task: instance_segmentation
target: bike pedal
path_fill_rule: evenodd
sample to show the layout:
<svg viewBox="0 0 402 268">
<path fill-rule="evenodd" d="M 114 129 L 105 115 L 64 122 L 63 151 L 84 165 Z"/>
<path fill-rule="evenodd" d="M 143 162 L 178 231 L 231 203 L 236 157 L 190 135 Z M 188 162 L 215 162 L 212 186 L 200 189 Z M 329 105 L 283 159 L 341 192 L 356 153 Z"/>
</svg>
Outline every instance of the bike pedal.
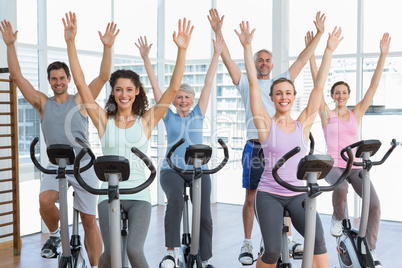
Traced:
<svg viewBox="0 0 402 268">
<path fill-rule="evenodd" d="M 293 255 L 293 259 L 303 259 L 303 252 L 298 252 L 300 253 L 294 253 Z"/>
</svg>

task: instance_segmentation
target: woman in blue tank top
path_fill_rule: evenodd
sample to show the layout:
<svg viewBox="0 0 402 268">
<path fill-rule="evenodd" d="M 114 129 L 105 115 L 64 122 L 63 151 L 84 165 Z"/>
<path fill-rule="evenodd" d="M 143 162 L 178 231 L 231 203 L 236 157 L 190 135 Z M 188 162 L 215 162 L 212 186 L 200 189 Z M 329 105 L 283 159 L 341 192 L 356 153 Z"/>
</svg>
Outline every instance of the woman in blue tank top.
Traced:
<svg viewBox="0 0 402 268">
<path fill-rule="evenodd" d="M 185 138 L 185 143 L 178 147 L 172 157 L 175 165 L 183 169 L 192 169 L 192 167 L 186 166 L 184 158 L 185 150 L 189 145 L 196 144 L 202 144 L 203 134 L 203 123 L 209 100 L 212 84 L 220 55 L 223 49 L 223 40 L 221 35 L 217 35 L 217 41 L 213 40 L 214 46 L 214 53 L 208 70 L 205 79 L 205 83 L 197 104 L 192 111 L 190 111 L 195 97 L 195 91 L 189 84 L 182 84 L 172 103 L 176 110 L 176 114 L 169 108 L 163 117 L 167 134 L 167 153 L 173 145 L 178 142 L 181 138 Z M 165 244 L 167 250 L 160 264 L 160 268 L 174 268 L 176 260 L 174 248 L 181 246 L 180 235 L 180 224 L 184 203 L 183 199 L 184 183 L 182 176 L 187 176 L 178 173 L 170 168 L 165 157 L 160 170 L 160 180 L 161 186 L 165 193 L 167 198 L 167 204 L 165 216 Z M 210 268 L 214 267 L 207 262 L 212 256 L 212 221 L 210 201 L 211 189 L 211 183 L 210 176 L 203 174 L 201 181 L 202 185 L 201 202 L 200 245 L 200 255 L 203 262 L 203 267 Z M 141 37 L 136 45 L 139 49 L 145 65 L 153 90 L 155 101 L 158 101 L 161 97 L 162 93 L 159 87 L 150 61 L 148 55 L 152 45 L 148 45 L 146 37 L 144 39 Z"/>
<path fill-rule="evenodd" d="M 143 172 L 143 166 L 137 166 L 134 157 L 129 152 L 132 146 L 136 146 L 145 153 L 153 129 L 166 112 L 167 108 L 179 89 L 184 70 L 186 52 L 193 28 L 184 18 L 183 25 L 179 19 L 178 33 L 173 33 L 173 39 L 178 48 L 177 60 L 169 86 L 155 106 L 147 110 L 148 102 L 146 94 L 137 74 L 129 70 L 117 70 L 110 77 L 111 92 L 104 110 L 96 103 L 86 83 L 77 55 L 74 38 L 70 38 L 67 44 L 69 60 L 75 83 L 88 113 L 98 132 L 104 154 L 130 155 L 130 169 L 134 170 L 126 183 L 132 186 L 141 183 L 144 178 Z M 151 206 L 148 190 L 128 197 L 128 200 L 121 200 L 122 207 L 128 213 L 129 231 L 127 253 L 132 267 L 148 267 L 143 250 L 145 240 L 148 230 L 150 220 Z M 99 267 L 110 267 L 110 251 L 107 201 L 101 198 L 98 206 L 101 231 L 104 244 L 104 251 L 99 260 Z M 75 14 L 71 14 L 65 23 L 65 27 L 76 24 Z M 127 199 L 122 194 L 121 199 Z"/>
<path fill-rule="evenodd" d="M 272 83 L 270 94 L 276 110 L 276 114 L 270 118 L 261 101 L 261 95 L 252 54 L 252 48 L 251 44 L 255 29 L 250 32 L 249 24 L 242 22 L 240 26 L 240 33 L 236 31 L 244 50 L 245 65 L 250 86 L 250 95 L 251 109 L 255 125 L 258 131 L 258 136 L 264 150 L 266 166 L 257 190 L 254 202 L 256 216 L 259 223 L 264 244 L 264 252 L 258 258 L 256 267 L 275 267 L 280 255 L 282 225 L 284 208 L 289 211 L 292 223 L 299 233 L 304 234 L 304 223 L 305 213 L 301 204 L 305 198 L 305 194 L 293 193 L 278 185 L 274 180 L 271 173 L 272 167 L 276 161 L 296 145 L 305 148 L 309 135 L 310 130 L 315 119 L 317 111 L 320 105 L 324 87 L 331 63 L 332 54 L 341 40 L 341 29 L 335 28 L 329 36 L 321 65 L 317 75 L 317 80 L 312 91 L 306 108 L 302 111 L 297 120 L 291 119 L 291 109 L 295 99 L 296 92 L 292 81 L 281 78 Z M 322 226 L 317 213 L 317 220 L 313 267 L 328 267 L 328 258 Z M 286 181 L 291 183 L 296 180 L 297 163 L 305 155 L 297 155 L 292 163 L 286 163 L 286 167 L 282 167 L 280 176 Z"/>
</svg>

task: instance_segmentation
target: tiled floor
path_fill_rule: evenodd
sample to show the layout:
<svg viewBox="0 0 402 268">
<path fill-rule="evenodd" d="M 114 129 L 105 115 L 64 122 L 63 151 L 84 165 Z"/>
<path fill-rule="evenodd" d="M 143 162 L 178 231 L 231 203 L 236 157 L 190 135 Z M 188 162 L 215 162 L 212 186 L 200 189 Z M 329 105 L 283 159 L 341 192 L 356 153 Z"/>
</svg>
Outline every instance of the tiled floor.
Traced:
<svg viewBox="0 0 402 268">
<path fill-rule="evenodd" d="M 225 204 L 219 203 L 213 206 L 214 231 L 213 246 L 214 255 L 210 262 L 218 268 L 237 267 L 243 267 L 237 260 L 238 255 L 242 241 L 242 235 L 243 233 L 241 215 L 242 207 L 238 205 Z M 41 258 L 39 254 L 40 249 L 47 236 L 40 234 L 35 234 L 21 238 L 23 243 L 21 256 L 13 256 L 11 250 L 0 251 L 0 268 L 21 267 L 27 267 L 31 268 L 42 267 L 56 267 L 58 262 L 54 259 L 49 260 Z M 384 267 L 402 267 L 402 262 L 399 254 L 402 247 L 402 223 L 398 222 L 394 222 L 382 221 L 380 226 L 379 237 L 377 245 L 377 252 L 380 257 Z M 151 222 L 145 247 L 145 251 L 150 268 L 157 268 L 164 253 L 164 232 L 163 228 L 164 206 L 153 206 L 152 211 Z M 329 267 L 339 267 L 336 251 L 335 240 L 329 233 L 330 219 L 330 215 L 320 215 L 325 229 L 327 246 L 329 254 Z M 254 253 L 257 254 L 257 249 L 260 239 L 258 224 L 255 223 L 252 240 L 254 244 Z M 292 261 L 294 267 L 301 267 L 301 260 Z M 301 242 L 304 241 L 300 235 L 293 233 L 293 236 Z"/>
</svg>

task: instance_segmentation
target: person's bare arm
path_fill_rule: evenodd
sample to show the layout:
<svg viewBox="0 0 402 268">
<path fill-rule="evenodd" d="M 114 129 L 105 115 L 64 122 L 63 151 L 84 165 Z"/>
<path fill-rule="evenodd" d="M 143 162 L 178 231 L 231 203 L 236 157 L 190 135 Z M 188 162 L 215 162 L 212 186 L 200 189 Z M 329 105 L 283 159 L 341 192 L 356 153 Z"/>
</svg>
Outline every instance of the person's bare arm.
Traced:
<svg viewBox="0 0 402 268">
<path fill-rule="evenodd" d="M 3 20 L 5 21 L 1 21 L 1 25 L 0 30 L 2 34 L 3 40 L 7 47 L 7 60 L 8 66 L 10 73 L 10 79 L 14 81 L 26 100 L 37 110 L 40 118 L 42 118 L 43 110 L 45 104 L 48 98 L 45 94 L 35 89 L 32 85 L 22 74 L 16 52 L 15 44 L 17 37 L 18 31 L 13 32 L 12 26 L 9 21 Z"/>
<path fill-rule="evenodd" d="M 81 67 L 78 59 L 77 52 L 75 44 L 75 39 L 76 31 L 71 31 L 67 28 L 77 28 L 77 22 L 75 13 L 70 12 L 66 14 L 66 19 L 63 18 L 63 23 L 65 30 L 65 39 L 67 46 L 67 50 L 71 71 L 74 78 L 74 82 L 77 88 L 78 92 L 81 97 L 89 116 L 97 130 L 100 138 L 103 136 L 107 122 L 107 116 L 105 111 L 97 104 L 93 95 L 85 80 L 84 74 Z"/>
<path fill-rule="evenodd" d="M 369 87 L 362 100 L 354 107 L 353 112 L 356 118 L 357 122 L 359 122 L 370 105 L 374 97 L 380 82 L 384 67 L 386 57 L 389 51 L 389 49 L 391 38 L 388 33 L 384 33 L 382 38 L 380 42 L 380 56 Z"/>
<path fill-rule="evenodd" d="M 319 110 L 319 114 L 321 121 L 322 127 L 325 127 L 328 123 L 330 119 L 331 113 L 331 111 L 325 101 L 324 95 L 323 93 L 322 99 Z M 313 53 L 309 60 L 312 79 L 315 85 L 317 73 L 318 72 L 316 63 L 315 54 Z M 306 36 L 305 37 L 305 41 L 306 47 L 309 45 L 313 38 L 314 37 L 313 32 L 307 32 Z"/>
<path fill-rule="evenodd" d="M 221 55 L 222 60 L 224 64 L 227 69 L 232 80 L 235 85 L 238 85 L 240 81 L 241 75 L 241 71 L 239 67 L 237 65 L 232 59 L 229 51 L 224 39 L 223 40 L 223 49 Z M 215 9 L 210 9 L 209 14 L 211 14 L 207 16 L 212 28 L 215 33 L 215 35 L 220 34 L 223 36 L 222 32 L 222 28 L 224 17 L 225 16 L 219 17 L 219 12 Z"/>
<path fill-rule="evenodd" d="M 213 81 L 217 67 L 219 59 L 220 54 L 222 53 L 223 47 L 223 38 L 221 34 L 220 33 L 216 35 L 216 41 L 213 40 L 214 48 L 214 53 L 209 67 L 205 78 L 204 86 L 200 95 L 199 102 L 198 100 L 198 105 L 200 109 L 202 114 L 205 115 L 208 105 Z"/>
<path fill-rule="evenodd" d="M 333 52 L 337 47 L 343 38 L 341 35 L 342 31 L 336 27 L 333 31 L 329 36 L 326 47 L 320 67 L 318 71 L 316 81 L 313 89 L 311 92 L 307 106 L 300 115 L 297 120 L 301 123 L 304 129 L 304 134 L 308 140 L 310 130 L 313 124 L 318 110 L 321 104 L 322 99 L 323 95 L 323 91 L 329 71 L 331 64 L 332 56 Z"/>
<path fill-rule="evenodd" d="M 174 32 L 173 35 L 173 39 L 176 44 L 178 48 L 178 52 L 175 66 L 169 86 L 163 94 L 161 98 L 158 103 L 157 103 L 143 115 L 143 127 L 144 131 L 149 139 L 154 128 L 166 112 L 170 104 L 171 103 L 180 87 L 184 71 L 186 54 L 188 46 L 190 42 L 191 36 L 194 26 L 191 26 L 191 22 L 186 20 L 184 17 L 183 22 L 179 19 L 178 28 L 178 33 Z"/>
<path fill-rule="evenodd" d="M 152 45 L 152 44 L 148 45 L 147 39 L 145 35 L 145 37 L 140 37 L 138 40 L 138 45 L 136 42 L 135 44 L 138 48 L 140 52 L 140 54 L 143 60 L 147 75 L 150 81 L 151 86 L 153 91 L 154 97 L 156 104 L 160 99 L 162 95 L 162 91 L 160 89 L 156 76 L 152 67 L 152 64 L 149 58 L 149 53 L 151 49 Z"/>
<path fill-rule="evenodd" d="M 103 45 L 103 55 L 99 75 L 88 85 L 95 99 L 97 98 L 101 90 L 105 84 L 108 80 L 110 75 L 112 63 L 111 64 L 112 58 L 112 47 L 118 34 L 120 30 L 116 28 L 118 27 L 116 23 L 112 22 L 107 25 L 104 35 L 99 30 L 98 33 L 101 41 Z"/>
<path fill-rule="evenodd" d="M 250 88 L 249 92 L 251 107 L 251 112 L 253 116 L 254 123 L 258 132 L 258 136 L 260 141 L 264 141 L 268 138 L 270 131 L 271 123 L 271 119 L 269 115 L 265 109 L 262 102 L 261 93 L 257 78 L 256 70 L 253 58 L 252 49 L 251 45 L 255 29 L 250 32 L 249 22 L 244 23 L 244 20 L 240 25 L 240 34 L 236 29 L 235 31 L 238 36 L 241 43 L 244 49 L 244 58 L 246 70 Z"/>
<path fill-rule="evenodd" d="M 316 25 L 317 32 L 316 34 L 309 44 L 299 55 L 295 62 L 291 65 L 289 69 L 290 78 L 293 82 L 296 79 L 300 72 L 307 63 L 313 54 L 318 44 L 320 39 L 324 32 L 325 26 L 324 28 L 325 18 L 326 20 L 325 14 L 321 14 L 321 12 L 317 12 L 316 15 L 316 20 L 314 21 L 315 27 Z"/>
</svg>

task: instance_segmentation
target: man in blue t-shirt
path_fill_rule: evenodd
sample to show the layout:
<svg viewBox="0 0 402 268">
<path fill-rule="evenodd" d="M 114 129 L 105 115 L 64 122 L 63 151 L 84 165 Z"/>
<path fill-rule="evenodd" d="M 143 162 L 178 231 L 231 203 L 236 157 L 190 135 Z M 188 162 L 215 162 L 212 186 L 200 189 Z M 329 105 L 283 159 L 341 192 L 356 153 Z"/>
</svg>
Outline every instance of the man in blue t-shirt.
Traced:
<svg viewBox="0 0 402 268">
<path fill-rule="evenodd" d="M 243 207 L 244 242 L 238 259 L 244 265 L 251 265 L 253 260 L 251 236 L 254 218 L 253 202 L 257 187 L 264 168 L 258 157 L 258 152 L 261 146 L 258 138 L 258 134 L 256 129 L 254 123 L 250 108 L 249 93 L 249 85 L 246 75 L 241 73 L 240 69 L 232 59 L 226 44 L 224 44 L 224 49 L 221 55 L 224 65 L 225 65 L 234 84 L 240 93 L 245 107 L 246 117 L 247 141 L 243 151 L 243 155 L 242 159 L 243 165 L 243 186 L 246 190 L 245 201 Z M 254 58 L 258 80 L 261 90 L 263 105 L 271 117 L 275 114 L 275 109 L 269 95 L 271 85 L 276 78 L 284 77 L 294 81 L 311 56 L 312 56 L 324 31 L 324 27 L 325 15 L 318 12 L 314 22 L 317 32 L 310 44 L 301 52 L 296 60 L 288 70 L 276 77 L 271 78 L 271 72 L 273 68 L 272 57 L 272 53 L 268 50 L 262 49 L 255 53 Z M 222 28 L 224 16 L 220 17 L 216 9 L 211 9 L 208 18 L 215 34 L 222 34 Z M 291 237 L 288 237 L 290 249 L 296 252 L 303 252 L 303 246 L 295 243 Z"/>
</svg>

